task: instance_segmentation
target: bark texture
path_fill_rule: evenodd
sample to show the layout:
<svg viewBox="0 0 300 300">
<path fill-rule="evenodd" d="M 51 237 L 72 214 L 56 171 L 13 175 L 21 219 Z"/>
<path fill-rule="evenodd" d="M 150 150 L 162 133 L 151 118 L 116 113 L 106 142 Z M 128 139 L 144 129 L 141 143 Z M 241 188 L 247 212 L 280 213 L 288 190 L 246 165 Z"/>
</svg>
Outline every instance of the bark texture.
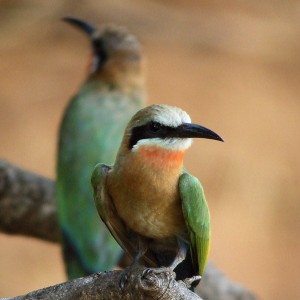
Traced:
<svg viewBox="0 0 300 300">
<path fill-rule="evenodd" d="M 185 299 L 190 300 L 202 300 L 199 296 L 187 289 L 183 283 L 175 281 L 173 272 L 164 271 L 156 272 L 158 269 L 146 269 L 140 266 L 136 266 L 132 271 L 128 273 L 128 280 L 122 289 L 119 284 L 123 271 L 114 271 L 103 273 L 98 273 L 82 278 L 77 279 L 46 288 L 35 291 L 25 295 L 16 297 L 11 299 L 19 300 L 36 299 L 75 299 L 88 300 L 92 299 L 105 300 L 110 300 L 114 299 L 119 300 L 124 299 L 128 300 L 130 299 L 134 300 L 143 299 L 147 300 L 156 299 L 164 300 L 171 299 L 181 300 Z M 143 272 L 146 270 L 150 270 L 150 272 Z"/>
<path fill-rule="evenodd" d="M 18 234 L 25 235 L 53 242 L 60 242 L 60 235 L 56 215 L 55 188 L 53 181 L 44 177 L 32 173 L 21 169 L 4 160 L 0 160 L 0 231 L 10 234 Z"/>
</svg>

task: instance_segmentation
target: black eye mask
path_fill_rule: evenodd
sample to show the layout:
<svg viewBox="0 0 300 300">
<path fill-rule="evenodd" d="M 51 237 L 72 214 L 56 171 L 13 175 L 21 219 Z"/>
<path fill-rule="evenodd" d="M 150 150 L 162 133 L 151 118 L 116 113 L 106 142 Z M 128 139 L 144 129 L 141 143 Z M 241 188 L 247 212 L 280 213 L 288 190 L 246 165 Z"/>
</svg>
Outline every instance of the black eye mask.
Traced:
<svg viewBox="0 0 300 300">
<path fill-rule="evenodd" d="M 141 126 L 135 127 L 132 129 L 130 138 L 129 143 L 129 149 L 132 149 L 134 145 L 136 145 L 138 141 L 143 139 L 160 138 L 162 139 L 176 137 L 176 128 L 163 125 L 157 122 L 151 122 Z"/>
</svg>

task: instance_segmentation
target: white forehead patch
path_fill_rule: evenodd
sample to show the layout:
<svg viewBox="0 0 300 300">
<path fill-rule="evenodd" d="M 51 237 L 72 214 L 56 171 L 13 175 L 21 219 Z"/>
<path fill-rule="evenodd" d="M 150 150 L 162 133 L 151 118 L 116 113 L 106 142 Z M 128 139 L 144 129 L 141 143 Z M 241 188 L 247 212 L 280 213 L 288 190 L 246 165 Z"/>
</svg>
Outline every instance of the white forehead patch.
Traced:
<svg viewBox="0 0 300 300">
<path fill-rule="evenodd" d="M 191 123 L 191 119 L 189 115 L 184 111 L 179 108 L 166 105 L 159 105 L 158 108 L 158 113 L 153 115 L 153 121 L 157 122 L 163 125 L 173 127 L 177 127 L 182 124 L 185 123 Z"/>
</svg>

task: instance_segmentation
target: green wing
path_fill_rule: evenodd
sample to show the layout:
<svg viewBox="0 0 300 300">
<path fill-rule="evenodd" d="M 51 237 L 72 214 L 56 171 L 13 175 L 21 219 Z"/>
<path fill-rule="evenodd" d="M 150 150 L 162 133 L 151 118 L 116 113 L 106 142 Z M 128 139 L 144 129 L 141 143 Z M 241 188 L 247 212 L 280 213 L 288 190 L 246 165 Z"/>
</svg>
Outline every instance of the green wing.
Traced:
<svg viewBox="0 0 300 300">
<path fill-rule="evenodd" d="M 192 260 L 194 268 L 199 270 L 199 274 L 202 275 L 205 269 L 210 246 L 210 218 L 209 211 L 202 186 L 197 178 L 187 173 L 185 173 L 180 176 L 179 183 L 180 197 L 181 195 L 183 213 L 186 224 L 188 230 Z"/>
</svg>

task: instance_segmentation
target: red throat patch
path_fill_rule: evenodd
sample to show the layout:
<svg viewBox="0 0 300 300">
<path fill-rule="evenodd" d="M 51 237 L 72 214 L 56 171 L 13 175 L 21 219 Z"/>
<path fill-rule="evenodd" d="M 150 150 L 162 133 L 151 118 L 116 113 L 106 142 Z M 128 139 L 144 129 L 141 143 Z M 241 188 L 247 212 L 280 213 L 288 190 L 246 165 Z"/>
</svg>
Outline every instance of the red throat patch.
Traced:
<svg viewBox="0 0 300 300">
<path fill-rule="evenodd" d="M 138 151 L 141 156 L 149 162 L 154 165 L 156 165 L 162 167 L 162 166 L 174 168 L 181 168 L 183 164 L 184 152 L 185 151 L 178 151 L 163 148 L 155 146 L 140 146 L 139 150 Z"/>
</svg>

